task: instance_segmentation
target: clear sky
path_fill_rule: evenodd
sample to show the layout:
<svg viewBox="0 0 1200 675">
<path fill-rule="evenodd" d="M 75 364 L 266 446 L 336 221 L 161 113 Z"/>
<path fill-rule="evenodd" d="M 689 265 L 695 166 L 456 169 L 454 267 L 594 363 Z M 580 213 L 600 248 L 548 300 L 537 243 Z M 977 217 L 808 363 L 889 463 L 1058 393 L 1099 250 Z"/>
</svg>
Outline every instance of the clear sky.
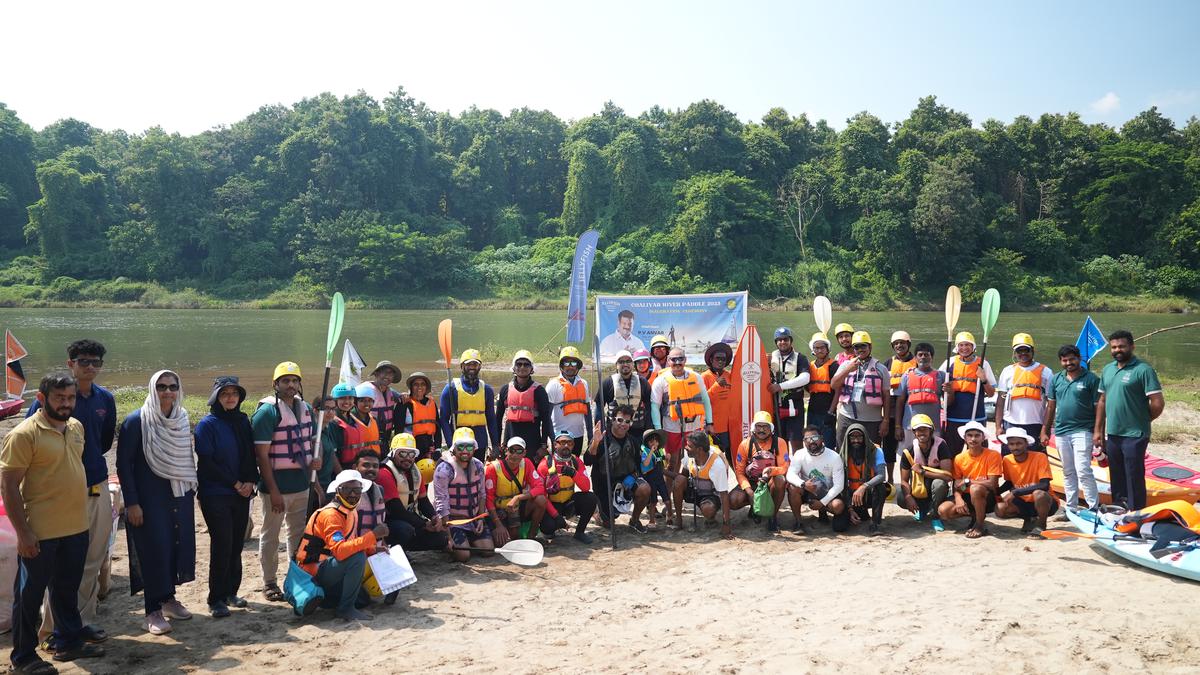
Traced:
<svg viewBox="0 0 1200 675">
<path fill-rule="evenodd" d="M 434 109 L 459 112 L 471 105 L 505 111 L 524 106 L 550 110 L 566 120 L 586 117 L 610 99 L 634 116 L 654 105 L 677 109 L 704 98 L 714 98 L 748 122 L 777 106 L 843 127 L 846 118 L 865 108 L 888 122 L 904 119 L 920 97 L 931 93 L 979 123 L 990 117 L 1009 122 L 1015 115 L 1078 111 L 1086 120 L 1117 125 L 1153 104 L 1180 126 L 1200 108 L 1200 2 L 1016 1 L 1008 2 L 733 2 L 685 1 L 331 2 L 246 0 L 91 2 L 13 0 L 0 7 L 0 99 L 37 130 L 59 118 L 74 117 L 102 128 L 139 132 L 153 125 L 187 134 L 235 122 L 265 104 L 294 102 L 326 91 L 342 96 L 363 90 L 380 100 L 399 85 Z"/>
</svg>

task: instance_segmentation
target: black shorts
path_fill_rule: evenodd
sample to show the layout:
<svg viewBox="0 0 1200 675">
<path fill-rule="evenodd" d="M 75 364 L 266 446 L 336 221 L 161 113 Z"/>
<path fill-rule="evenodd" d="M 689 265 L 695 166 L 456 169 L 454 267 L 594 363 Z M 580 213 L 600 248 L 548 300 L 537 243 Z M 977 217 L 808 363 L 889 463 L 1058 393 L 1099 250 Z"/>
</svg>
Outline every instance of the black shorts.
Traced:
<svg viewBox="0 0 1200 675">
<path fill-rule="evenodd" d="M 1011 501 L 1022 518 L 1038 518 L 1036 506 L 1032 501 L 1028 502 L 1018 497 Z M 1051 507 L 1046 516 L 1054 515 L 1058 509 L 1058 502 L 1054 498 L 1051 502 Z"/>
<path fill-rule="evenodd" d="M 712 504 L 714 508 L 719 510 L 721 506 L 720 496 L 713 494 L 704 494 L 687 500 L 698 508 L 702 508 L 704 503 L 708 503 Z"/>
<path fill-rule="evenodd" d="M 986 508 L 985 511 L 985 515 L 987 514 L 994 513 L 996 504 L 995 493 L 989 490 L 988 494 L 985 499 Z M 968 507 L 969 513 L 973 519 L 976 515 L 973 503 L 968 492 L 968 494 L 962 494 L 962 496 Z"/>
</svg>

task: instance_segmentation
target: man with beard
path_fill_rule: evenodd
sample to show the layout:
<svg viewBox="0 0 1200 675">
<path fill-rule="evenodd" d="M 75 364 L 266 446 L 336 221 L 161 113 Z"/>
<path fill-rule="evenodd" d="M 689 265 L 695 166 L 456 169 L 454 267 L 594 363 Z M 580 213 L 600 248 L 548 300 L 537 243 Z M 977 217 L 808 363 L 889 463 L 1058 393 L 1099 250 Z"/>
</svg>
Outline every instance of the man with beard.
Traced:
<svg viewBox="0 0 1200 675">
<path fill-rule="evenodd" d="M 730 509 L 735 510 L 752 504 L 755 492 L 761 482 L 767 481 L 774 504 L 774 511 L 768 515 L 767 532 L 774 533 L 779 531 L 778 514 L 784 500 L 787 482 L 785 476 L 790 463 L 787 442 L 775 436 L 771 415 L 766 411 L 759 411 L 754 415 L 752 435 L 739 445 L 734 463 L 734 470 L 737 486 L 730 491 Z M 756 519 L 763 514 L 752 514 L 752 518 Z"/>
<path fill-rule="evenodd" d="M 507 442 L 504 457 L 490 461 L 485 468 L 485 487 L 487 495 L 487 507 L 490 514 L 495 543 L 502 547 L 511 539 L 531 536 L 538 531 L 546 511 L 547 501 L 544 489 L 544 482 L 537 472 L 535 466 L 525 455 L 524 439 L 515 436 Z"/>
<path fill-rule="evenodd" d="M 841 364 L 830 385 L 838 393 L 837 424 L 838 450 L 844 457 L 843 446 L 845 433 L 851 424 L 858 423 L 862 425 L 872 443 L 878 443 L 884 435 L 889 434 L 889 421 L 885 412 L 890 406 L 889 374 L 886 368 L 872 356 L 872 337 L 865 330 L 853 333 L 852 346 L 856 357 Z"/>
<path fill-rule="evenodd" d="M 443 438 L 452 438 L 456 429 L 469 428 L 473 433 L 476 446 L 475 455 L 481 462 L 486 458 L 489 445 L 489 437 L 498 444 L 500 436 L 494 404 L 495 394 L 493 388 L 480 380 L 481 358 L 478 349 L 466 349 L 460 357 L 461 377 L 453 379 L 443 390 L 440 397 L 440 416 Z"/>
<path fill-rule="evenodd" d="M 807 358 L 793 349 L 793 333 L 786 327 L 779 327 L 774 334 L 774 339 L 777 349 L 772 352 L 769 358 L 772 379 L 769 389 L 776 398 L 779 414 L 779 436 L 789 442 L 794 439 L 800 440 L 805 425 L 804 404 L 804 388 L 810 381 L 809 363 Z"/>
<path fill-rule="evenodd" d="M 846 448 L 846 487 L 841 497 L 849 507 L 833 518 L 832 529 L 836 532 L 843 532 L 869 518 L 868 531 L 872 536 L 878 534 L 884 504 L 888 495 L 888 485 L 885 481 L 885 456 L 881 449 L 868 440 L 865 428 L 860 423 L 850 424 L 845 436 Z"/>
<path fill-rule="evenodd" d="M 976 347 L 974 335 L 967 331 L 961 331 L 955 337 L 955 354 L 947 361 L 938 366 L 938 371 L 949 371 L 951 394 L 947 401 L 945 439 L 957 456 L 963 447 L 963 436 L 959 431 L 962 426 L 973 421 L 981 424 L 986 421 L 985 399 L 995 393 L 996 378 L 989 362 L 984 361 L 976 352 Z"/>
<path fill-rule="evenodd" d="M 552 419 L 552 408 L 545 388 L 535 381 L 532 376 L 534 369 L 531 352 L 519 349 L 514 355 L 512 362 L 513 380 L 500 388 L 497 403 L 497 418 L 501 420 L 504 443 L 515 437 L 523 438 L 527 457 L 536 463 L 545 452 L 553 432 Z"/>
<path fill-rule="evenodd" d="M 1019 517 L 1023 518 L 1022 533 L 1035 534 L 1034 527 L 1036 523 L 1038 533 L 1046 528 L 1048 517 L 1058 510 L 1058 502 L 1050 491 L 1051 470 L 1047 454 L 1040 452 L 1031 452 L 1032 437 L 1021 428 L 1015 426 L 999 438 L 1011 451 L 1003 460 L 1003 476 L 1006 482 L 999 488 L 1002 500 L 996 507 L 997 516 L 1002 518 Z"/>
<path fill-rule="evenodd" d="M 630 527 L 637 532 L 646 533 L 646 527 L 640 521 L 641 512 L 646 508 L 651 496 L 651 489 L 648 483 L 640 477 L 640 453 L 638 441 L 628 434 L 633 411 L 629 406 L 618 405 L 612 424 L 602 432 L 598 421 L 594 430 L 593 440 L 583 458 L 584 464 L 591 466 L 591 478 L 598 500 L 598 510 L 603 526 L 610 529 L 615 521 L 614 497 L 619 490 L 631 502 Z M 676 509 L 677 524 L 682 525 L 682 518 Z"/>
<path fill-rule="evenodd" d="M 828 338 L 823 332 L 815 332 L 807 345 L 814 358 L 809 365 L 810 380 L 806 388 L 809 398 L 808 402 L 806 426 L 814 426 L 821 430 L 825 446 L 833 448 L 836 444 L 835 428 L 837 418 L 829 411 L 833 404 L 834 394 L 831 386 L 832 376 L 836 371 L 837 365 L 830 357 L 830 343 Z M 789 444 L 798 447 L 802 444 L 802 439 L 798 439 L 793 445 L 789 438 Z"/>
<path fill-rule="evenodd" d="M 380 432 L 380 454 L 386 448 L 390 447 L 390 441 L 394 431 L 394 420 L 393 415 L 396 408 L 400 403 L 404 395 L 392 389 L 391 385 L 400 381 L 402 374 L 399 368 L 386 359 L 379 362 L 371 373 L 372 399 L 372 406 L 369 412 L 378 424 Z"/>
<path fill-rule="evenodd" d="M 651 408 L 653 427 L 667 431 L 668 475 L 679 472 L 680 460 L 686 434 L 699 430 L 709 432 L 712 428 L 712 412 L 710 399 L 699 375 L 686 367 L 686 356 L 683 348 L 675 347 L 669 351 L 670 370 L 662 371 L 651 386 Z"/>
<path fill-rule="evenodd" d="M 916 357 L 911 350 L 912 342 L 910 335 L 905 331 L 894 331 L 889 342 L 894 354 L 882 364 L 889 370 L 889 393 L 892 401 L 895 401 L 904 375 L 917 365 Z M 881 446 L 887 466 L 887 481 L 889 485 L 893 483 L 893 471 L 897 456 L 898 437 L 893 433 L 881 434 Z M 895 405 L 888 405 L 884 412 L 889 419 L 889 429 L 902 430 L 907 428 L 897 423 L 899 418 L 895 416 L 896 410 Z"/>
<path fill-rule="evenodd" d="M 911 447 L 915 435 L 911 422 L 916 415 L 924 415 L 931 420 L 942 420 L 942 392 L 953 398 L 953 392 L 947 385 L 947 379 L 944 370 L 933 370 L 934 347 L 929 343 L 923 342 L 917 345 L 915 351 L 915 366 L 901 376 L 896 391 L 893 419 L 899 422 L 894 431 L 893 438 L 903 447 Z M 940 437 L 940 432 L 936 428 L 933 433 Z"/>
<path fill-rule="evenodd" d="M 486 493 L 483 462 L 476 457 L 477 446 L 472 429 L 465 427 L 456 430 L 452 436 L 452 448 L 444 452 L 434 472 L 433 485 L 433 504 L 439 529 L 449 528 L 452 558 L 459 562 L 469 561 L 473 549 L 478 549 L 482 557 L 491 557 L 494 546 L 493 536 L 486 519 L 487 515 Z M 467 521 L 453 526 L 448 523 L 453 520 Z"/>
<path fill-rule="evenodd" d="M 964 449 L 956 455 L 953 463 L 954 499 L 941 504 L 938 510 L 940 519 L 944 521 L 965 517 L 970 518 L 970 524 L 965 532 L 966 538 L 975 539 L 991 534 L 985 524 L 986 514 L 995 510 L 999 486 L 999 478 L 1003 473 L 1003 463 L 999 452 L 988 448 L 988 438 L 986 429 L 981 423 L 972 421 L 957 429 L 964 442 Z"/>
<path fill-rule="evenodd" d="M 931 526 L 935 532 L 944 531 L 944 525 L 938 517 L 937 510 L 947 497 L 953 477 L 953 455 L 943 439 L 934 435 L 934 423 L 930 417 L 921 413 L 913 414 L 910 424 L 911 431 L 915 436 L 912 442 L 906 442 L 902 449 L 900 464 L 901 490 L 896 503 L 914 514 L 916 520 L 921 521 L 932 515 Z M 920 497 L 913 494 L 913 480 L 921 481 L 926 496 Z"/>
<path fill-rule="evenodd" d="M 718 513 L 721 517 L 721 534 L 724 539 L 733 539 L 729 496 L 728 467 L 719 449 L 711 445 L 707 434 L 702 431 L 689 433 L 686 440 L 688 457 L 684 465 L 684 471 L 691 486 L 691 501 L 703 516 L 706 526 L 715 526 Z"/>
<path fill-rule="evenodd" d="M 1021 428 L 1034 440 L 1030 450 L 1045 452 L 1045 448 L 1037 444 L 1037 438 L 1047 417 L 1047 393 L 1052 386 L 1053 374 L 1049 367 L 1036 361 L 1033 337 L 1026 333 L 1017 333 L 1012 340 L 1014 363 L 1007 366 L 1001 372 L 996 388 L 998 392 L 995 413 L 996 429 L 1001 432 L 1013 428 Z M 1001 446 L 1003 456 L 1009 452 L 1006 444 Z"/>
<path fill-rule="evenodd" d="M 852 342 L 852 338 L 855 331 L 852 325 L 845 323 L 839 323 L 834 329 L 834 336 L 839 345 L 840 349 L 834 360 L 839 368 L 842 365 L 846 362 L 855 358 L 855 353 Z"/>
<path fill-rule="evenodd" d="M 409 434 L 403 433 L 393 437 L 390 458 L 383 463 L 379 472 L 378 484 L 382 491 L 387 513 L 386 519 L 394 541 L 408 551 L 446 550 L 448 542 L 448 536 L 433 518 L 434 512 L 428 496 L 428 488 L 414 462 L 418 452 L 415 439 Z"/>
<path fill-rule="evenodd" d="M 1150 365 L 1134 356 L 1134 342 L 1131 332 L 1119 329 L 1108 336 L 1110 352 L 1114 360 L 1104 367 L 1100 379 L 1098 407 L 1103 411 L 1103 427 L 1107 434 L 1105 450 L 1108 457 L 1113 504 L 1123 504 L 1129 511 L 1146 507 L 1145 456 L 1150 436 L 1152 421 L 1161 415 L 1165 404 L 1162 388 L 1156 373 Z"/>
<path fill-rule="evenodd" d="M 546 457 L 538 468 L 538 474 L 543 477 L 548 500 L 546 514 L 541 523 L 541 532 L 552 539 L 558 530 L 567 528 L 567 517 L 577 517 L 574 539 L 585 544 L 592 544 L 593 536 L 585 531 L 597 507 L 597 495 L 590 491 L 591 481 L 582 460 L 573 455 L 573 440 L 567 431 L 556 433 L 552 453 Z"/>
<path fill-rule="evenodd" d="M 825 446 L 821 432 L 817 427 L 809 426 L 803 430 L 803 444 L 806 452 L 793 452 L 786 476 L 789 501 L 795 519 L 793 533 L 805 534 L 805 529 L 800 519 L 802 506 L 807 506 L 822 516 L 830 514 L 836 517 L 847 507 L 840 497 L 845 483 L 845 471 L 843 461 L 837 452 Z"/>
<path fill-rule="evenodd" d="M 414 372 L 405 380 L 409 395 L 398 402 L 393 414 L 394 434 L 407 433 L 414 437 L 420 458 L 435 458 L 436 450 L 441 446 L 443 438 L 439 424 L 439 416 L 437 403 L 431 395 L 432 388 L 430 378 L 422 372 Z"/>
<path fill-rule="evenodd" d="M 634 411 L 629 434 L 635 438 L 642 438 L 651 417 L 649 410 L 650 400 L 650 385 L 645 378 L 634 372 L 634 364 L 632 354 L 622 351 L 617 354 L 616 360 L 617 372 L 603 381 L 595 399 L 597 410 L 603 410 L 608 424 L 611 424 L 618 405 L 629 405 Z"/>
<path fill-rule="evenodd" d="M 669 370 L 670 365 L 668 359 L 671 348 L 666 336 L 660 334 L 653 337 L 651 341 L 651 345 L 650 349 L 652 372 L 648 380 L 652 386 L 659 373 Z"/>
</svg>

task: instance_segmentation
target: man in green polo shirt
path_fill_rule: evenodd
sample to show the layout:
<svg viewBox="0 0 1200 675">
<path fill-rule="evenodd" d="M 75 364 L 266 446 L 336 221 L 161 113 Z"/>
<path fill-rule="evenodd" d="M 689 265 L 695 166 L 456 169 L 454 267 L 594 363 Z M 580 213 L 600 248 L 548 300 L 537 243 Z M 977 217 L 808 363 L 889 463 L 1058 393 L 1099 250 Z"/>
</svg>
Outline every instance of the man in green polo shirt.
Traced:
<svg viewBox="0 0 1200 675">
<path fill-rule="evenodd" d="M 1062 464 L 1066 506 L 1074 511 L 1078 506 L 1078 492 L 1082 489 L 1087 508 L 1092 509 L 1099 505 L 1098 489 L 1091 465 L 1093 456 L 1098 455 L 1103 447 L 1103 409 L 1098 404 L 1100 379 L 1081 364 L 1081 353 L 1075 345 L 1063 345 L 1058 352 L 1062 370 L 1054 375 L 1050 389 L 1046 392 L 1048 404 L 1041 432 L 1042 447 L 1048 447 L 1052 427 Z"/>
<path fill-rule="evenodd" d="M 1146 504 L 1145 455 L 1150 436 L 1151 422 L 1162 413 L 1165 403 L 1160 383 L 1152 367 L 1134 356 L 1134 343 L 1132 334 L 1125 330 L 1118 330 L 1108 336 L 1109 347 L 1114 360 L 1103 369 L 1099 388 L 1100 400 L 1098 404 L 1104 416 L 1107 437 L 1105 449 L 1108 457 L 1113 504 L 1122 504 L 1130 510 L 1145 508 Z"/>
</svg>

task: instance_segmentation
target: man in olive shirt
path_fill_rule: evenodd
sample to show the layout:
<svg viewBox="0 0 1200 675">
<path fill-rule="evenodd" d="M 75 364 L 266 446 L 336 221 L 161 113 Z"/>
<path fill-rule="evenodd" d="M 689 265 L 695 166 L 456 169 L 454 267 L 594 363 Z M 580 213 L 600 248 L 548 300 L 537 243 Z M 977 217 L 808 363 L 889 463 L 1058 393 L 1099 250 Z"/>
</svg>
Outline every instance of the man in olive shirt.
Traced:
<svg viewBox="0 0 1200 675">
<path fill-rule="evenodd" d="M 1103 410 L 1107 438 L 1105 448 L 1108 459 L 1113 504 L 1121 504 L 1131 510 L 1144 508 L 1146 504 L 1145 455 L 1150 436 L 1151 422 L 1161 414 L 1165 404 L 1161 385 L 1152 367 L 1134 356 L 1134 343 L 1132 333 L 1120 329 L 1108 336 L 1110 352 L 1114 360 L 1103 369 L 1099 388 L 1100 399 L 1097 405 Z"/>
<path fill-rule="evenodd" d="M 5 438 L 0 454 L 0 494 L 17 537 L 18 569 L 13 610 L 13 647 L 10 658 L 15 670 L 30 672 L 55 672 L 53 667 L 39 658 L 36 651 L 42 603 L 48 589 L 59 641 L 53 657 L 57 662 L 104 655 L 104 648 L 83 641 L 78 595 L 88 548 L 88 487 L 83 463 L 84 425 L 71 417 L 77 393 L 77 381 L 68 373 L 52 373 L 42 378 L 37 396 L 42 410 L 18 424 Z"/>
<path fill-rule="evenodd" d="M 1103 420 L 1102 409 L 1098 404 L 1100 379 L 1081 363 L 1081 355 L 1077 346 L 1068 344 L 1061 347 L 1058 353 L 1062 370 L 1055 374 L 1046 396 L 1048 404 L 1040 438 L 1043 448 L 1049 445 L 1052 428 L 1062 465 L 1066 507 L 1073 510 L 1078 507 L 1078 492 L 1082 489 L 1087 509 L 1095 508 L 1099 503 L 1098 487 L 1091 466 L 1093 455 L 1098 454 L 1103 446 Z"/>
</svg>

